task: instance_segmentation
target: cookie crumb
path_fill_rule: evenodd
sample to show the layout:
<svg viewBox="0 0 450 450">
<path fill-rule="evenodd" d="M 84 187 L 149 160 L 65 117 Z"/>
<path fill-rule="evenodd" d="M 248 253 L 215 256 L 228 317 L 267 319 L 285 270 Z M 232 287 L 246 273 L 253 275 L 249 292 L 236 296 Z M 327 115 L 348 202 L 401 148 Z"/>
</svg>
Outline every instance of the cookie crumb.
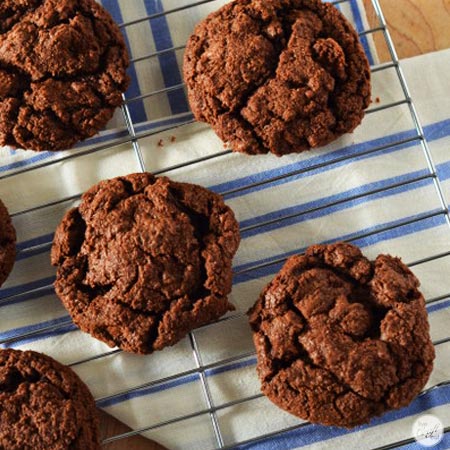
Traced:
<svg viewBox="0 0 450 450">
<path fill-rule="evenodd" d="M 161 138 L 158 142 L 158 147 L 164 147 L 164 140 L 162 139 Z"/>
<path fill-rule="evenodd" d="M 380 103 L 380 97 L 376 97 L 375 101 L 376 103 Z"/>
<path fill-rule="evenodd" d="M 173 136 L 173 134 L 170 138 L 170 142 L 172 143 L 176 142 L 176 136 Z"/>
</svg>

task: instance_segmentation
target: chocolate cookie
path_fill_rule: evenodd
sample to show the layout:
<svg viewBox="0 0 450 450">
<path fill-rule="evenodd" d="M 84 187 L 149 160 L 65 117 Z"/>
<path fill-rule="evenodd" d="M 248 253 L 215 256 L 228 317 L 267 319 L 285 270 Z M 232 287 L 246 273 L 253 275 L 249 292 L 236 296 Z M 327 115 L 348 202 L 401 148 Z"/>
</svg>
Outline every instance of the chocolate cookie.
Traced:
<svg viewBox="0 0 450 450">
<path fill-rule="evenodd" d="M 30 351 L 9 350 L 0 350 L 0 449 L 14 450 L 100 450 L 98 431 L 98 422 L 94 399 L 86 386 L 72 370 L 45 355 Z"/>
<path fill-rule="evenodd" d="M 56 231 L 51 256 L 52 264 L 58 267 L 55 290 L 76 323 L 83 330 L 112 346 L 117 346 L 127 351 L 145 354 L 175 344 L 191 330 L 214 320 L 234 308 L 227 300 L 232 280 L 231 263 L 239 243 L 239 229 L 233 213 L 224 203 L 220 196 L 199 186 L 171 181 L 167 178 L 156 178 L 148 173 L 125 176 L 101 182 L 83 195 L 80 206 L 68 212 Z"/>
<path fill-rule="evenodd" d="M 5 282 L 13 267 L 16 254 L 16 235 L 15 230 L 12 224 L 11 219 L 5 206 L 0 199 L 0 286 Z"/>
<path fill-rule="evenodd" d="M 228 4 L 210 15 L 197 26 L 187 45 L 184 62 L 184 75 L 187 85 L 190 104 L 196 119 L 211 124 L 218 136 L 230 145 L 233 150 L 250 154 L 273 153 L 279 156 L 324 145 L 345 133 L 350 132 L 360 123 L 370 100 L 370 74 L 369 65 L 355 30 L 335 7 L 319 0 L 239 0 Z"/>
<path fill-rule="evenodd" d="M 107 11 L 93 0 L 1 0 L 0 5 L 0 145 L 39 151 L 68 149 L 78 142 L 92 136 L 105 126 L 113 115 L 115 108 L 122 104 L 122 93 L 128 88 L 129 80 L 126 71 L 129 61 L 123 37 Z"/>
<path fill-rule="evenodd" d="M 339 242 L 332 245 L 318 245 L 310 247 L 304 256 L 291 256 L 275 278 L 266 288 L 249 313 L 258 358 L 257 369 L 264 394 L 278 406 L 303 419 L 322 424 L 350 427 L 369 422 L 371 418 L 389 410 L 406 406 L 414 399 L 425 385 L 432 370 L 435 353 L 430 337 L 424 298 L 418 289 L 419 281 L 399 259 L 388 255 L 380 255 L 372 262 L 365 258 L 357 247 Z"/>
</svg>

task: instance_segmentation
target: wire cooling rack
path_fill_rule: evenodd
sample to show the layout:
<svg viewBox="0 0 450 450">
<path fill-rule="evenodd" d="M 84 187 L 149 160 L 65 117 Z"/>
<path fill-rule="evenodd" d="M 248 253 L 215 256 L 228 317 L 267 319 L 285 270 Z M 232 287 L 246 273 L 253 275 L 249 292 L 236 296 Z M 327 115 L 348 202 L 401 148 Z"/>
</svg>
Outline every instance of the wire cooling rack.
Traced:
<svg viewBox="0 0 450 450">
<path fill-rule="evenodd" d="M 373 28 L 359 31 L 360 37 L 377 34 L 382 35 L 391 56 L 391 61 L 370 66 L 373 73 L 392 69 L 400 85 L 403 98 L 390 103 L 371 107 L 366 114 L 374 114 L 403 105 L 407 108 L 415 130 L 414 134 L 387 144 L 373 146 L 365 149 L 357 155 L 349 153 L 339 156 L 331 161 L 318 163 L 295 171 L 221 192 L 225 196 L 267 184 L 336 163 L 402 145 L 413 144 L 420 146 L 427 164 L 427 173 L 399 182 L 340 199 L 306 210 L 268 220 L 261 224 L 244 226 L 243 233 L 259 226 L 269 226 L 274 222 L 285 221 L 300 216 L 335 207 L 340 204 L 426 180 L 431 180 L 439 207 L 431 212 L 374 230 L 363 232 L 348 240 L 353 241 L 437 217 L 444 218 L 450 233 L 450 219 L 447 204 L 428 145 L 394 47 L 378 0 L 371 0 L 379 25 Z M 258 393 L 216 405 L 211 390 L 208 374 L 225 366 L 254 358 L 255 353 L 251 351 L 230 356 L 211 363 L 204 363 L 196 332 L 189 334 L 189 344 L 195 363 L 195 368 L 141 384 L 109 396 L 95 399 L 101 404 L 122 395 L 182 379 L 192 375 L 198 376 L 206 408 L 146 426 L 136 430 L 109 437 L 102 443 L 106 446 L 114 442 L 123 441 L 126 449 L 126 439 L 144 433 L 151 437 L 151 432 L 177 423 L 184 423 L 197 417 L 209 415 L 216 448 L 227 449 L 260 442 L 309 425 L 303 422 L 284 428 L 261 433 L 248 439 L 243 439 L 230 442 L 225 439 L 218 416 L 221 412 L 235 406 L 250 403 L 263 395 Z M 141 145 L 142 139 L 164 132 L 169 132 L 183 125 L 194 123 L 190 113 L 180 114 L 177 123 L 154 130 L 139 130 L 130 107 L 132 103 L 183 89 L 183 83 L 177 83 L 166 88 L 155 90 L 129 98 L 124 98 L 124 104 L 121 110 L 127 133 L 111 136 L 107 141 L 94 144 L 84 150 L 66 154 L 56 160 L 49 159 L 30 167 L 24 167 L 0 177 L 0 181 L 9 178 L 11 183 L 21 174 L 116 147 L 122 144 L 131 144 L 140 170 L 147 171 L 147 165 Z M 122 23 L 122 28 L 128 28 L 191 8 L 200 7 L 216 0 L 202 0 Z M 190 166 L 200 167 L 203 162 L 213 159 L 218 159 L 229 154 L 229 149 L 205 156 L 194 158 L 179 164 L 170 165 L 153 171 L 153 173 L 167 175 L 176 170 Z M 61 331 L 71 326 L 71 319 L 67 318 L 56 325 L 52 325 L 2 340 L 0 344 L 7 345 L 44 333 Z M 40 205 L 35 205 L 13 214 L 14 218 L 45 208 L 78 199 L 81 195 L 75 194 Z M 131 60 L 134 65 L 144 61 L 153 60 L 172 52 L 182 52 L 184 46 L 173 46 Z M 408 266 L 413 267 L 450 256 L 450 247 L 412 262 Z M 109 357 L 122 351 L 112 350 L 73 362 L 69 365 L 76 368 L 93 361 Z M 235 273 L 236 276 L 283 263 L 284 257 L 257 265 L 246 267 Z M 382 450 L 397 448 L 415 441 L 411 437 L 376 448 Z M 243 318 L 243 313 L 238 313 L 207 326 L 203 330 Z M 427 299 L 427 306 L 450 298 L 450 285 L 449 293 Z M 22 252 L 32 252 L 39 248 L 50 248 L 50 242 L 26 248 Z M 450 335 L 434 341 L 436 348 L 450 342 Z M 422 394 L 450 384 L 449 379 L 428 388 Z M 13 293 L 2 298 L 0 303 L 23 294 Z M 345 4 L 351 0 L 336 0 L 334 4 Z M 36 291 L 47 289 L 49 282 L 44 286 L 37 287 Z M 443 432 L 450 431 L 448 426 Z"/>
</svg>

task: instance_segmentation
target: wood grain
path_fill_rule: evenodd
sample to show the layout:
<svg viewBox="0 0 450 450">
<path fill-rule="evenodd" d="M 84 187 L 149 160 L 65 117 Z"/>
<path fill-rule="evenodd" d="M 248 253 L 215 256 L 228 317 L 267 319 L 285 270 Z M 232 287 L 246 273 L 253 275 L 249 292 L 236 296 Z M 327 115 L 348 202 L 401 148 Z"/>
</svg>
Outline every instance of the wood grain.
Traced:
<svg viewBox="0 0 450 450">
<path fill-rule="evenodd" d="M 398 54 L 399 58 L 404 58 L 426 53 L 450 47 L 450 0 L 379 0 Z M 104 450 L 165 450 L 161 446 L 141 437 L 135 437 L 130 439 L 118 441 L 104 446 Z M 101 433 L 102 439 L 128 431 L 127 427 L 106 414 L 101 412 Z M 391 59 L 383 38 L 382 33 L 375 33 L 374 38 L 381 61 L 387 61 Z M 379 25 L 371 0 L 363 0 L 365 4 L 369 22 L 372 28 Z"/>
<path fill-rule="evenodd" d="M 450 0 L 379 0 L 392 38 L 399 58 L 406 58 L 450 47 Z M 384 45 L 382 33 L 374 33 L 374 39 L 381 62 L 391 60 L 387 47 Z M 370 0 L 364 0 L 369 22 L 372 27 L 380 26 Z"/>
</svg>

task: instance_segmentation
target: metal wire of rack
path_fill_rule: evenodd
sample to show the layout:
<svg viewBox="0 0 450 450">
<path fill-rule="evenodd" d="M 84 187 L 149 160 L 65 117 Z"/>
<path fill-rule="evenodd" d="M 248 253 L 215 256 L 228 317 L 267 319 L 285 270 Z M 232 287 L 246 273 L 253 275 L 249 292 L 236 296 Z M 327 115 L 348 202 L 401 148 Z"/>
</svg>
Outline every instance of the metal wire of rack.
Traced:
<svg viewBox="0 0 450 450">
<path fill-rule="evenodd" d="M 373 65 L 370 72 L 374 73 L 390 69 L 394 69 L 403 93 L 403 99 L 384 105 L 371 107 L 367 113 L 371 114 L 402 105 L 407 107 L 415 129 L 413 136 L 364 150 L 358 156 L 366 155 L 382 151 L 388 148 L 413 143 L 421 147 L 428 166 L 428 173 L 405 181 L 351 196 L 312 208 L 243 228 L 242 233 L 257 227 L 267 226 L 274 222 L 286 221 L 294 218 L 382 192 L 396 189 L 409 183 L 432 180 L 440 208 L 393 225 L 359 234 L 348 241 L 354 241 L 395 228 L 401 227 L 436 217 L 444 217 L 450 233 L 450 216 L 446 200 L 439 180 L 434 162 L 403 73 L 378 0 L 371 0 L 379 22 L 379 26 L 366 30 L 359 31 L 361 36 L 376 33 L 382 34 L 391 56 L 390 62 Z M 107 438 L 103 443 L 105 445 L 176 423 L 181 423 L 193 418 L 209 414 L 215 441 L 215 448 L 229 449 L 248 444 L 254 444 L 272 437 L 310 425 L 304 422 L 285 428 L 266 433 L 230 444 L 224 439 L 218 417 L 218 412 L 263 397 L 260 393 L 215 405 L 208 381 L 207 374 L 211 371 L 230 364 L 254 358 L 256 353 L 251 351 L 204 364 L 195 333 L 189 333 L 189 343 L 195 363 L 195 368 L 135 386 L 129 389 L 96 399 L 100 403 L 122 395 L 181 379 L 190 375 L 195 375 L 199 378 L 206 408 L 146 426 L 132 431 Z M 72 160 L 126 143 L 131 144 L 139 167 L 143 171 L 147 170 L 146 164 L 140 142 L 144 138 L 180 127 L 194 122 L 190 114 L 185 114 L 180 123 L 160 129 L 141 132 L 137 131 L 129 108 L 132 102 L 183 88 L 183 84 L 177 84 L 164 89 L 152 91 L 132 98 L 124 98 L 122 112 L 127 134 L 84 150 L 66 155 L 56 161 L 48 160 L 31 167 L 27 167 L 0 176 L 1 180 L 67 160 Z M 281 179 L 298 175 L 329 165 L 353 159 L 355 154 L 345 154 L 330 161 L 319 163 L 281 175 L 222 192 L 224 196 L 275 182 Z M 67 316 L 67 320 L 37 330 L 0 340 L 0 344 L 9 345 L 17 341 L 44 333 L 65 330 L 69 331 L 73 329 L 71 319 Z M 210 3 L 215 0 L 202 0 L 123 23 L 121 27 L 129 27 L 186 9 Z M 167 174 L 178 169 L 196 165 L 211 159 L 218 159 L 229 154 L 229 149 L 154 171 L 156 175 Z M 78 194 L 22 210 L 12 215 L 16 217 L 54 205 L 78 199 Z M 286 258 L 279 258 L 257 265 L 249 265 L 234 274 L 240 275 L 283 263 Z M 181 51 L 185 46 L 175 46 L 132 59 L 133 64 L 161 56 L 167 53 Z M 86 358 L 74 361 L 69 365 L 76 367 L 92 361 L 113 356 L 122 351 L 115 349 Z M 437 254 L 410 262 L 409 266 L 413 267 L 431 261 L 438 260 L 450 255 L 450 248 Z M 372 450 L 382 450 L 393 449 L 414 442 L 412 437 L 378 447 Z M 218 324 L 243 318 L 244 313 L 237 313 L 202 328 L 214 327 Z M 52 243 L 49 242 L 23 249 L 22 253 L 48 249 Z M 449 298 L 450 293 L 427 299 L 427 306 Z M 0 299 L 0 305 L 24 294 L 13 293 Z M 443 386 L 450 385 L 450 379 L 430 387 L 420 395 Z M 436 347 L 450 342 L 450 336 L 434 341 Z M 37 287 L 36 292 L 50 288 L 51 280 L 47 280 L 46 286 Z M 351 0 L 338 0 L 331 3 L 343 4 Z M 450 427 L 446 427 L 444 433 L 450 432 Z"/>
</svg>

